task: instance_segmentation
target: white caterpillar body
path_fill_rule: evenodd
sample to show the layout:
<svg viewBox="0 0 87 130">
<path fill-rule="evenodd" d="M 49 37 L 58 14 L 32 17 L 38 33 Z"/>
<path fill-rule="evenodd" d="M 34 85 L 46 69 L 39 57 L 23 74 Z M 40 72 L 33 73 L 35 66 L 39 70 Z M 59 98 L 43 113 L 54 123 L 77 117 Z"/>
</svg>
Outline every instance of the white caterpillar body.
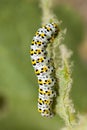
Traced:
<svg viewBox="0 0 87 130">
<path fill-rule="evenodd" d="M 56 92 L 54 86 L 56 81 L 53 75 L 54 70 L 54 66 L 53 68 L 51 61 L 52 59 L 49 57 L 48 57 L 47 53 L 46 48 L 48 44 L 53 42 L 54 38 L 58 35 L 59 30 L 57 24 L 55 23 L 50 23 L 48 24 L 47 24 L 41 28 L 38 29 L 34 37 L 33 38 L 30 51 L 31 58 L 35 73 L 38 79 L 39 88 L 38 103 L 38 110 L 41 114 L 42 116 L 51 117 L 54 115 L 53 112 L 53 105 L 54 99 L 56 96 Z"/>
</svg>

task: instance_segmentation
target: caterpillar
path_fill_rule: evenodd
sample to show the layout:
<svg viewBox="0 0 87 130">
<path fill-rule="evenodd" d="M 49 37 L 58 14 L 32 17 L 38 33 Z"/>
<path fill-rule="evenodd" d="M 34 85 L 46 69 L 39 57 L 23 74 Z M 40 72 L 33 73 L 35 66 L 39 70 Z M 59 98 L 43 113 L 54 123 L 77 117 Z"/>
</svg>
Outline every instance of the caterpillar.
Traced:
<svg viewBox="0 0 87 130">
<path fill-rule="evenodd" d="M 56 23 L 49 23 L 45 25 L 38 29 L 34 37 L 33 38 L 31 45 L 30 50 L 31 61 L 34 68 L 35 73 L 38 79 L 39 88 L 38 91 L 39 91 L 38 98 L 38 110 L 41 114 L 43 116 L 48 117 L 52 117 L 54 114 L 52 107 L 54 99 L 55 96 L 56 98 L 56 92 L 54 86 L 56 81 L 53 75 L 54 71 L 54 67 L 52 65 L 51 60 L 53 60 L 49 57 L 48 57 L 46 48 L 49 43 L 52 43 L 55 38 L 58 34 L 59 33 L 59 29 Z"/>
</svg>

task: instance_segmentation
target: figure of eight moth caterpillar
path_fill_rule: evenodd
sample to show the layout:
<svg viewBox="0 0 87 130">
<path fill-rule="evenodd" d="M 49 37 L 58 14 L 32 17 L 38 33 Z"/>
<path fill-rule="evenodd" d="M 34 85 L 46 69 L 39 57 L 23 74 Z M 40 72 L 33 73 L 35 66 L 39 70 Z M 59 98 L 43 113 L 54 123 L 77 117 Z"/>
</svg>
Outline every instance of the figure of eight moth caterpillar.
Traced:
<svg viewBox="0 0 87 130">
<path fill-rule="evenodd" d="M 48 44 L 53 42 L 54 38 L 58 35 L 59 31 L 59 29 L 56 23 L 49 23 L 44 26 L 38 29 L 34 37 L 33 38 L 32 43 L 30 49 L 30 51 L 31 61 L 34 68 L 35 74 L 37 75 L 39 87 L 38 104 L 38 110 L 41 114 L 43 116 L 48 117 L 52 117 L 54 114 L 52 108 L 53 103 L 54 99 L 55 95 L 56 97 L 56 92 L 54 88 L 55 83 L 56 81 L 53 75 L 54 69 L 54 67 L 52 65 L 50 56 L 49 58 L 47 54 L 46 48 Z"/>
</svg>

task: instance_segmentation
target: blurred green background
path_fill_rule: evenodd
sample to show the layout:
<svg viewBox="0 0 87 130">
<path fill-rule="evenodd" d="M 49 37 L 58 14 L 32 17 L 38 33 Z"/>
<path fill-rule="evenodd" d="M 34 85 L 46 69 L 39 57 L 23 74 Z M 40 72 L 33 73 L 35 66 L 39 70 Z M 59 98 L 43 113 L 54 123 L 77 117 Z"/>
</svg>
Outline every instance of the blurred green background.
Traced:
<svg viewBox="0 0 87 130">
<path fill-rule="evenodd" d="M 41 117 L 37 110 L 37 105 L 38 87 L 37 80 L 35 75 L 33 71 L 33 68 L 30 61 L 29 51 L 29 47 L 31 43 L 32 38 L 37 29 L 40 27 L 41 23 L 41 10 L 38 5 L 39 5 L 39 1 L 25 0 L 0 0 L 0 130 L 49 130 L 59 130 L 59 128 L 63 125 L 63 121 L 62 121 L 57 114 L 53 119 L 48 119 Z M 83 64 L 78 54 L 78 48 L 79 44 L 83 41 L 84 35 L 84 24 L 82 20 L 82 19 L 77 12 L 66 3 L 66 5 L 57 5 L 54 9 L 55 14 L 57 15 L 58 19 L 63 21 L 61 28 L 67 28 L 67 33 L 65 39 L 65 44 L 66 44 L 68 48 L 72 49 L 74 53 L 73 52 L 72 60 L 74 61 L 73 74 L 72 74 L 74 82 L 73 83 L 73 87 L 71 93 L 76 110 L 82 112 L 80 113 L 84 113 L 87 112 L 87 69 Z"/>
</svg>

